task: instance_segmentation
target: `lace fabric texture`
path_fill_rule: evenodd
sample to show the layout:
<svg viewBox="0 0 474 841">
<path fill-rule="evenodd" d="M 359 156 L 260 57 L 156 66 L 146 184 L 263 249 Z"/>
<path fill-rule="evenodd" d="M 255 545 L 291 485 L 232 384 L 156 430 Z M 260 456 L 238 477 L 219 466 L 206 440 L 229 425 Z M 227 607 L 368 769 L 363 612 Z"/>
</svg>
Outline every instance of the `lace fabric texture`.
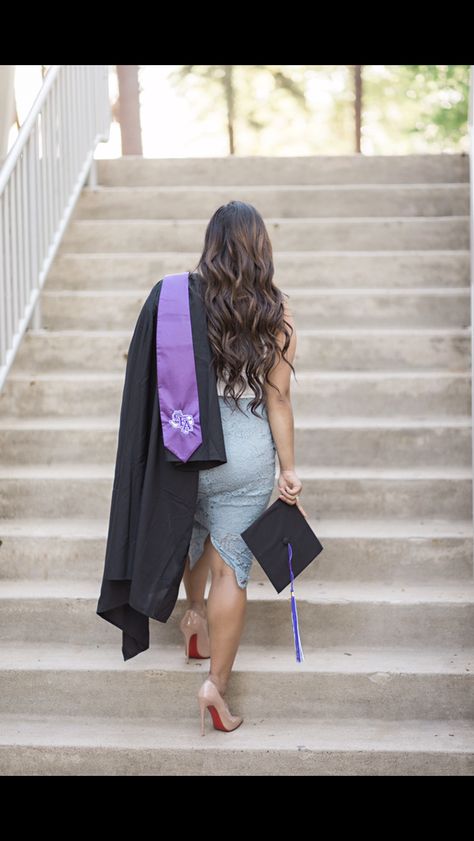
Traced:
<svg viewBox="0 0 474 841">
<path fill-rule="evenodd" d="M 223 397 L 219 395 L 219 400 L 227 457 L 227 463 L 215 468 L 200 471 L 196 511 L 189 550 L 190 568 L 192 569 L 202 553 L 207 535 L 225 562 L 234 569 L 238 585 L 243 589 L 247 586 L 253 560 L 252 554 L 240 535 L 268 506 L 275 484 L 276 447 L 272 435 L 265 406 L 258 407 L 259 417 L 254 417 L 249 408 L 250 398 L 239 399 L 240 411 L 230 400 L 231 405 L 226 404 Z"/>
</svg>

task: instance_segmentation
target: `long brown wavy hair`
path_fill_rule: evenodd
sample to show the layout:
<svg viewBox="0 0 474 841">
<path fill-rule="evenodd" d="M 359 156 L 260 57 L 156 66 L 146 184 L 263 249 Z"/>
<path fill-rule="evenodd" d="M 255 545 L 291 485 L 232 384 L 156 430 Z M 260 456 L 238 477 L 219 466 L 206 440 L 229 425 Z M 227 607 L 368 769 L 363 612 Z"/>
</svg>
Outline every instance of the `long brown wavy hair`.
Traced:
<svg viewBox="0 0 474 841">
<path fill-rule="evenodd" d="M 231 398 L 240 409 L 238 402 L 247 384 L 240 371 L 245 370 L 247 381 L 255 396 L 249 404 L 253 414 L 257 415 L 257 408 L 265 403 L 264 382 L 279 391 L 268 379 L 268 373 L 282 356 L 297 377 L 292 363 L 285 356 L 294 329 L 284 318 L 284 297 L 289 298 L 273 283 L 274 269 L 272 245 L 262 217 L 255 207 L 242 201 L 232 201 L 215 211 L 207 226 L 203 251 L 195 270 L 201 277 L 208 322 L 208 333 L 216 375 L 225 381 L 224 396 L 226 404 Z M 277 339 L 279 332 L 285 335 L 282 349 Z"/>
</svg>

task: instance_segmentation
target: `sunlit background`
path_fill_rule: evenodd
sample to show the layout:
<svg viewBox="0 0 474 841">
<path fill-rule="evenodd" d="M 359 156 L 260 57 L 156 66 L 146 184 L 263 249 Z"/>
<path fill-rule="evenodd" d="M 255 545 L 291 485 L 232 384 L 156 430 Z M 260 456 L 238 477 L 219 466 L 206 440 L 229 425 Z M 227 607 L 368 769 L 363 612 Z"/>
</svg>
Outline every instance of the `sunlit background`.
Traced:
<svg viewBox="0 0 474 841">
<path fill-rule="evenodd" d="M 282 155 L 349 154 L 354 152 L 354 87 L 351 65 L 316 66 L 306 65 L 237 65 L 233 67 L 234 123 L 235 155 Z M 363 65 L 361 150 L 365 155 L 453 152 L 467 151 L 467 110 L 469 69 L 467 65 Z M 143 65 L 139 67 L 140 101 L 143 153 L 147 157 L 225 156 L 229 154 L 226 101 L 222 66 Z M 21 125 L 39 89 L 42 79 L 41 65 L 16 65 L 15 87 L 18 121 Z M 120 126 L 115 120 L 111 126 L 110 141 L 98 147 L 97 157 L 112 158 L 121 156 Z M 116 103 L 118 92 L 116 68 L 110 65 L 111 104 Z M 10 132 L 9 145 L 13 143 L 18 130 L 15 125 Z"/>
</svg>

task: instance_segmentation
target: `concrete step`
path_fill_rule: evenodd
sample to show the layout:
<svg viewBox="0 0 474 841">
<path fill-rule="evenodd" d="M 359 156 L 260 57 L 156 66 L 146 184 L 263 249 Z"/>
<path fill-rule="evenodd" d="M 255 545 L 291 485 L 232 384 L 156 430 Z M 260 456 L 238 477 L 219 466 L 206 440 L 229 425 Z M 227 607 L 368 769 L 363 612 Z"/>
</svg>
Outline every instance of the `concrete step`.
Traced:
<svg viewBox="0 0 474 841">
<path fill-rule="evenodd" d="M 297 385 L 292 381 L 292 401 L 296 419 L 314 419 L 314 406 L 323 406 L 322 417 L 337 419 L 341 417 L 386 417 L 393 421 L 405 416 L 415 421 L 437 418 L 456 419 L 471 415 L 471 384 L 469 372 L 459 373 L 438 370 L 417 373 L 388 371 L 299 372 Z M 70 370 L 57 373 L 21 372 L 16 362 L 0 396 L 0 410 L 3 416 L 65 417 L 70 416 L 101 418 L 102 422 L 118 418 L 123 388 L 124 372 L 97 373 Z"/>
<path fill-rule="evenodd" d="M 298 328 L 310 329 L 319 324 L 329 327 L 362 328 L 397 327 L 400 323 L 405 328 L 416 327 L 468 327 L 470 323 L 470 291 L 465 288 L 425 288 L 408 290 L 350 289 L 320 289 L 310 290 L 304 287 L 285 290 L 290 296 L 289 302 Z M 43 327 L 52 330 L 77 329 L 127 329 L 132 330 L 147 295 L 135 290 L 77 291 L 46 290 L 42 296 Z"/>
<path fill-rule="evenodd" d="M 470 367 L 470 328 L 414 328 L 408 329 L 368 328 L 354 329 L 334 328 L 300 329 L 294 365 L 296 370 L 341 371 L 371 371 L 376 360 L 378 370 L 418 371 L 439 369 L 465 373 Z M 22 343 L 15 361 L 15 373 L 33 370 L 40 373 L 74 370 L 101 372 L 123 372 L 131 339 L 130 331 L 44 330 L 29 330 Z M 296 392 L 298 383 L 292 378 Z"/>
<path fill-rule="evenodd" d="M 312 250 L 321 251 L 335 249 L 352 250 L 463 249 L 469 248 L 469 216 L 447 216 L 443 217 L 386 217 L 382 218 L 366 217 L 311 219 L 268 218 L 265 223 L 275 250 Z M 174 251 L 180 250 L 191 251 L 201 249 L 208 220 L 157 220 L 143 219 L 109 220 L 71 220 L 60 247 L 61 254 L 72 252 Z"/>
<path fill-rule="evenodd" d="M 264 218 L 274 216 L 284 217 L 411 216 L 444 216 L 469 214 L 469 183 L 435 184 L 377 184 L 309 186 L 305 185 L 265 186 L 241 185 L 228 186 L 104 187 L 83 190 L 74 217 L 82 219 L 179 218 L 197 218 L 210 217 L 219 206 L 234 200 L 249 202 L 257 208 Z"/>
<path fill-rule="evenodd" d="M 421 720 L 399 721 L 356 719 L 293 719 L 285 721 L 247 716 L 241 726 L 231 734 L 223 734 L 213 729 L 207 713 L 205 738 L 201 737 L 199 716 L 170 723 L 168 719 L 152 718 L 126 718 L 33 715 L 28 717 L 11 714 L 0 717 L 0 773 L 11 776 L 196 776 L 468 776 L 474 774 L 474 725 L 471 720 L 425 721 Z"/>
<path fill-rule="evenodd" d="M 424 517 L 466 519 L 471 515 L 472 477 L 470 467 L 415 467 L 403 469 L 351 467 L 311 466 L 304 464 L 297 468 L 304 487 L 304 506 L 308 516 L 327 517 L 339 516 L 342 510 L 347 517 Z M 75 463 L 47 465 L 17 465 L 0 467 L 0 518 L 28 517 L 72 517 L 87 518 L 108 516 L 113 482 L 113 465 Z"/>
<path fill-rule="evenodd" d="M 311 564 L 304 573 L 307 579 L 321 578 L 330 581 L 378 581 L 386 583 L 434 583 L 448 580 L 452 582 L 473 579 L 472 525 L 471 521 L 448 521 L 429 519 L 346 519 L 309 519 L 311 526 L 322 542 L 324 549 L 315 564 Z M 108 520 L 63 519 L 17 519 L 0 521 L 0 578 L 5 579 L 100 579 L 103 570 Z M 255 560 L 251 569 L 251 581 L 264 581 L 266 575 Z"/>
<path fill-rule="evenodd" d="M 0 677 L 0 774 L 299 775 L 474 775 L 473 667 L 474 653 L 474 597 L 472 523 L 470 302 L 467 156 L 175 159 L 171 161 L 132 159 L 99 162 L 102 187 L 84 190 L 43 294 L 43 331 L 29 331 L 0 400 Z M 119 630 L 96 615 L 105 549 L 126 356 L 136 316 L 152 285 L 167 273 L 196 268 L 209 215 L 220 204 L 235 198 L 253 202 L 263 214 L 274 246 L 276 284 L 289 294 L 298 325 L 297 381 L 292 380 L 297 456 L 308 520 L 325 549 L 295 582 L 305 662 L 295 663 L 289 589 L 278 595 L 255 560 L 252 567 L 245 626 L 230 685 L 231 708 L 245 716 L 244 725 L 226 738 L 214 731 L 206 713 L 207 738 L 201 739 L 196 692 L 210 661 L 185 661 L 179 622 L 186 606 L 184 585 L 168 623 L 150 622 L 151 649 L 124 664 Z"/>
<path fill-rule="evenodd" d="M 295 590 L 303 649 L 342 646 L 343 651 L 351 652 L 351 646 L 412 647 L 428 650 L 445 647 L 456 653 L 474 647 L 474 585 L 472 581 L 448 582 L 427 585 L 313 580 L 304 571 L 298 578 Z M 0 583 L 0 635 L 4 643 L 9 641 L 90 644 L 115 643 L 117 661 L 121 658 L 121 631 L 95 614 L 100 588 L 100 581 L 34 580 L 5 580 Z M 289 588 L 278 595 L 268 579 L 264 581 L 249 581 L 247 588 L 246 622 L 241 641 L 242 646 L 265 646 L 270 653 L 273 647 L 282 647 L 294 654 Z M 161 650 L 168 644 L 179 645 L 183 639 L 178 625 L 187 604 L 182 583 L 175 609 L 166 623 L 150 620 L 150 646 Z"/>
<path fill-rule="evenodd" d="M 399 417 L 396 421 L 374 417 L 330 419 L 319 416 L 313 421 L 295 419 L 295 450 L 297 463 L 318 466 L 323 452 L 326 462 L 334 466 L 403 467 L 417 466 L 466 467 L 471 465 L 471 417 L 446 419 L 438 418 L 422 421 Z M 0 417 L 0 465 L 57 464 L 77 461 L 109 464 L 115 461 L 118 433 L 118 418 L 61 417 Z"/>
<path fill-rule="evenodd" d="M 304 649 L 304 663 L 296 664 L 294 653 L 284 648 L 241 646 L 236 656 L 228 694 L 235 708 L 244 710 L 253 717 L 313 719 L 333 716 L 339 719 L 365 717 L 388 720 L 473 718 L 472 697 L 474 690 L 474 650 L 435 649 L 431 650 L 350 647 L 350 651 L 333 648 Z M 174 717 L 194 719 L 198 708 L 196 695 L 205 675 L 209 660 L 186 663 L 182 645 L 171 645 L 145 652 L 130 665 L 119 661 L 116 648 L 110 645 L 85 645 L 10 642 L 0 644 L 0 673 L 3 691 L 0 695 L 0 714 L 64 715 L 150 718 L 158 714 L 171 723 Z"/>
<path fill-rule="evenodd" d="M 290 290 L 293 286 L 314 288 L 347 287 L 363 287 L 383 289 L 429 287 L 469 287 L 469 252 L 461 250 L 433 251 L 336 251 L 332 252 L 312 251 L 274 251 L 275 281 L 279 287 Z M 142 290 L 145 294 L 162 276 L 181 270 L 195 270 L 199 259 L 199 252 L 180 252 L 92 253 L 68 253 L 57 256 L 48 275 L 46 289 L 95 290 Z"/>
<path fill-rule="evenodd" d="M 359 155 L 277 156 L 231 156 L 207 158 L 203 157 L 182 159 L 175 158 L 149 159 L 128 156 L 124 158 L 98 161 L 98 180 L 102 186 L 177 186 L 200 185 L 204 186 L 233 185 L 270 185 L 353 184 L 432 183 L 467 182 L 469 178 L 469 155 L 442 154 L 438 155 L 363 156 Z"/>
</svg>

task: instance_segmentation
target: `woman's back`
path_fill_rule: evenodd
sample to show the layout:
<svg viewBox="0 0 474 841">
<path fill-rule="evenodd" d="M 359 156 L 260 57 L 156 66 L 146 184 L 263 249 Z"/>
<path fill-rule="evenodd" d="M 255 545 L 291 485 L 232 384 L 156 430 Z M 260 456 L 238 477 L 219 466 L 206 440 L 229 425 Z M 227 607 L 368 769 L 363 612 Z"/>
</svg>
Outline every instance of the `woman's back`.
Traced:
<svg viewBox="0 0 474 841">
<path fill-rule="evenodd" d="M 254 391 L 249 387 L 247 379 L 245 375 L 245 368 L 243 367 L 241 371 L 242 375 L 246 382 L 246 386 L 244 392 L 239 396 L 244 397 L 254 397 Z M 224 390 L 226 383 L 226 381 L 219 377 L 217 379 L 217 392 L 219 396 L 224 396 Z"/>
<path fill-rule="evenodd" d="M 245 364 L 240 368 L 240 373 L 243 378 L 245 382 L 245 389 L 240 396 L 244 398 L 249 397 L 254 397 L 255 393 L 253 389 L 249 386 L 248 381 L 246 374 L 246 366 Z M 217 378 L 217 391 L 218 395 L 224 395 L 224 390 L 227 380 L 219 376 Z M 262 359 L 266 354 L 266 349 L 264 346 L 262 353 Z"/>
</svg>

